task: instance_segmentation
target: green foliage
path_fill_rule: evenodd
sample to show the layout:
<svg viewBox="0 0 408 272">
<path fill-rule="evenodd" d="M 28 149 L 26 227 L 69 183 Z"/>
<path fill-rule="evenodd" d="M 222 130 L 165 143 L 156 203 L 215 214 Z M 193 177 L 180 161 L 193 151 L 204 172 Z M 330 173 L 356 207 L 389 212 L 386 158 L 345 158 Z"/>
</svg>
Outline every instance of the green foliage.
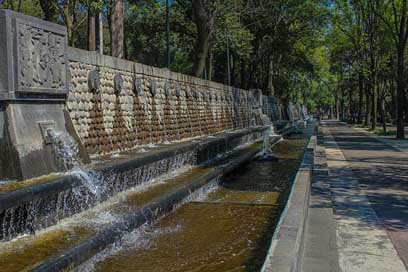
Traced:
<svg viewBox="0 0 408 272">
<path fill-rule="evenodd" d="M 0 8 L 6 8 L 32 16 L 36 17 L 43 18 L 43 12 L 40 5 L 39 0 L 9 0 L 5 1 L 0 1 Z"/>
<path fill-rule="evenodd" d="M 273 92 L 278 98 L 289 99 L 306 104 L 311 109 L 318 107 L 326 108 L 333 105 L 336 93 L 333 91 L 341 80 L 339 74 L 348 65 L 354 64 L 356 55 L 356 45 L 340 27 L 341 20 L 347 19 L 346 30 L 361 41 L 364 37 L 355 25 L 356 18 L 345 0 L 336 5 L 320 0 L 214 0 L 205 2 L 215 20 L 214 30 L 211 37 L 209 55 L 207 56 L 206 77 L 210 76 L 213 80 L 225 83 L 227 76 L 227 67 L 226 42 L 228 37 L 230 52 L 232 85 L 244 88 L 261 88 L 267 93 Z M 126 58 L 147 64 L 162 67 L 166 66 L 165 19 L 165 0 L 130 0 L 125 2 L 125 36 Z M 189 74 L 193 65 L 197 35 L 197 29 L 194 23 L 191 0 L 172 0 L 170 10 L 171 70 Z M 111 0 L 55 0 L 51 2 L 61 10 L 69 4 L 67 11 L 76 21 L 64 20 L 65 12 L 58 15 L 55 20 L 69 25 L 71 41 L 75 46 L 86 48 L 87 32 L 86 17 L 89 8 L 94 13 L 101 11 L 105 17 L 104 21 L 107 26 Z M 24 1 L 20 11 L 27 13 L 32 12 L 34 16 L 43 17 L 40 2 L 36 1 Z"/>
</svg>

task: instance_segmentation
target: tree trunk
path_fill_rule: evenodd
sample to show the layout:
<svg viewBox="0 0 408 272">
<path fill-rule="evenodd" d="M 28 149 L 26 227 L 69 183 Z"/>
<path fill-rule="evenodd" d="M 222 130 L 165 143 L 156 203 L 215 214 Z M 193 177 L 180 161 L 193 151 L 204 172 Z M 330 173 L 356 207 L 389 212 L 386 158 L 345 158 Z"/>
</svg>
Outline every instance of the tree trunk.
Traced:
<svg viewBox="0 0 408 272">
<path fill-rule="evenodd" d="M 378 113 L 377 109 L 378 97 L 378 89 L 375 83 L 374 83 L 372 87 L 372 97 L 371 101 L 372 115 L 371 129 L 374 130 L 376 129 L 377 125 L 377 119 Z"/>
<path fill-rule="evenodd" d="M 359 93 L 358 116 L 357 123 L 360 124 L 362 123 L 362 119 L 363 103 L 363 81 L 361 75 L 359 77 Z"/>
<path fill-rule="evenodd" d="M 349 120 L 351 120 L 353 124 L 354 123 L 355 123 L 354 111 L 353 106 L 353 102 L 352 91 L 353 91 L 350 87 L 348 95 L 349 97 L 349 108 L 348 106 L 349 110 L 348 114 L 349 116 Z"/>
<path fill-rule="evenodd" d="M 124 57 L 124 9 L 122 0 L 112 0 L 110 18 L 110 38 L 111 54 L 113 57 L 122 58 Z"/>
<path fill-rule="evenodd" d="M 96 23 L 95 25 L 96 20 L 95 19 L 95 15 L 91 8 L 92 7 L 88 7 L 88 49 L 90 51 L 95 51 L 96 49 L 96 32 L 95 34 L 96 27 Z"/>
<path fill-rule="evenodd" d="M 39 0 L 41 8 L 44 13 L 44 18 L 45 20 L 54 22 L 56 17 L 56 11 L 53 1 L 47 0 Z"/>
<path fill-rule="evenodd" d="M 193 20 L 196 25 L 197 29 L 197 36 L 195 45 L 194 60 L 192 71 L 192 75 L 198 77 L 202 77 L 205 66 L 206 57 L 207 57 L 210 44 L 211 35 L 213 30 L 214 22 L 214 18 L 206 5 L 207 5 L 207 0 L 192 0 Z"/>
<path fill-rule="evenodd" d="M 371 121 L 371 107 L 370 100 L 371 102 L 370 95 L 369 86 L 365 86 L 366 104 L 366 114 L 364 126 L 369 127 L 370 127 Z"/>
<path fill-rule="evenodd" d="M 404 108 L 405 92 L 404 69 L 404 50 L 405 46 L 400 45 L 398 49 L 397 64 L 397 123 L 397 136 L 396 134 L 397 139 L 404 139 L 405 137 L 404 126 Z"/>
<path fill-rule="evenodd" d="M 210 81 L 212 80 L 213 70 L 213 52 L 210 48 L 210 51 L 208 59 L 208 80 Z"/>
<path fill-rule="evenodd" d="M 336 107 L 336 119 L 339 120 L 340 120 L 340 106 L 339 99 L 336 95 L 335 101 Z"/>
<path fill-rule="evenodd" d="M 73 47 L 75 46 L 74 41 L 75 33 L 73 29 L 73 22 L 74 18 L 71 18 L 70 10 L 69 1 L 66 1 L 63 8 L 63 12 L 65 21 L 66 29 L 67 27 L 67 32 L 68 44 Z"/>
<path fill-rule="evenodd" d="M 99 12 L 96 19 L 95 31 L 96 41 L 96 50 L 101 54 L 103 54 L 104 43 L 103 42 L 103 17 L 102 12 Z"/>
<path fill-rule="evenodd" d="M 381 104 L 380 110 L 382 125 L 384 134 L 386 135 L 387 131 L 386 122 L 386 117 L 385 104 L 385 100 L 384 96 L 381 96 L 380 106 Z"/>
<path fill-rule="evenodd" d="M 230 54 L 230 63 L 231 71 L 230 69 L 231 73 L 231 81 L 230 85 L 232 86 L 235 86 L 236 81 L 235 72 L 235 62 L 236 62 L 234 58 L 234 54 Z"/>
</svg>

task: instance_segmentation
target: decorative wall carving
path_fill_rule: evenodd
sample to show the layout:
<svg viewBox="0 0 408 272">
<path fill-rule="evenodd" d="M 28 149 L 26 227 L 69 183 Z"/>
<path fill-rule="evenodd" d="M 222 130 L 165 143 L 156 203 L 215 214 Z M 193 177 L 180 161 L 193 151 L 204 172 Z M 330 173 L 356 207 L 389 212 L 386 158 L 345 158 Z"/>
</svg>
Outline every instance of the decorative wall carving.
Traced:
<svg viewBox="0 0 408 272">
<path fill-rule="evenodd" d="M 0 16 L 1 20 L 0 27 L 0 100 L 17 100 L 21 98 L 34 100 L 39 99 L 43 100 L 50 99 L 64 99 L 64 95 L 68 93 L 69 89 L 67 32 L 65 27 L 5 9 L 0 9 Z"/>
<path fill-rule="evenodd" d="M 115 73 L 114 80 L 114 88 L 116 95 L 119 95 L 123 88 L 124 81 L 121 75 L 122 74 L 117 73 L 116 75 Z"/>
<path fill-rule="evenodd" d="M 166 79 L 164 86 L 164 92 L 166 97 L 169 97 L 171 94 L 170 82 L 167 80 Z"/>
<path fill-rule="evenodd" d="M 178 97 L 182 96 L 182 88 L 181 83 L 177 83 L 176 92 L 176 96 Z"/>
<path fill-rule="evenodd" d="M 153 97 L 156 95 L 157 89 L 157 81 L 153 79 L 151 80 L 150 81 L 150 91 Z"/>
<path fill-rule="evenodd" d="M 88 77 L 88 87 L 91 91 L 95 92 L 100 89 L 100 76 L 99 71 L 95 70 L 93 70 L 89 72 Z"/>
<path fill-rule="evenodd" d="M 142 80 L 141 78 L 138 78 L 134 79 L 134 93 L 136 96 L 140 96 L 142 93 Z"/>
<path fill-rule="evenodd" d="M 59 91 L 65 90 L 67 80 L 66 53 L 66 37 L 62 34 L 38 27 L 17 19 L 17 37 L 18 63 L 17 67 L 18 79 L 18 90 L 23 91 L 31 91 L 38 92 L 54 90 Z"/>
</svg>

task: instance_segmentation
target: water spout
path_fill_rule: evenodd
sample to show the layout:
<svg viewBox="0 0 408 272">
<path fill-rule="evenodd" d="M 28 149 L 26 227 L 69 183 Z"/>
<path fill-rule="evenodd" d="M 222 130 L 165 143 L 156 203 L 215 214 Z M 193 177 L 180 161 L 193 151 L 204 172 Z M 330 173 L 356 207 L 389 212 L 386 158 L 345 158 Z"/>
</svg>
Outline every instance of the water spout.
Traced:
<svg viewBox="0 0 408 272">
<path fill-rule="evenodd" d="M 72 169 L 81 165 L 81 161 L 79 152 L 79 148 L 77 143 L 68 133 L 55 130 L 54 128 L 47 128 L 47 135 L 54 148 L 56 157 L 57 163 L 61 169 L 67 171 Z"/>
</svg>

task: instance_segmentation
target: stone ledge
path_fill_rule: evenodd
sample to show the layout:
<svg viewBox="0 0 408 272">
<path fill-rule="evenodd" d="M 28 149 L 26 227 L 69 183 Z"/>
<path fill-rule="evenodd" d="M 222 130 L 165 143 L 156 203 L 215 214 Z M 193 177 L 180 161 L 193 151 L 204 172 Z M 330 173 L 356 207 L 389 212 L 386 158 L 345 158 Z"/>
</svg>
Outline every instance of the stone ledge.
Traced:
<svg viewBox="0 0 408 272">
<path fill-rule="evenodd" d="M 157 147 L 147 153 L 134 153 L 127 157 L 104 162 L 94 165 L 84 167 L 85 171 L 91 171 L 97 174 L 97 179 L 103 178 L 115 190 L 103 192 L 103 195 L 99 197 L 98 201 L 89 201 L 89 207 L 82 207 L 78 208 L 76 202 L 66 207 L 73 213 L 76 213 L 93 206 L 98 202 L 103 201 L 121 191 L 125 190 L 136 185 L 134 179 L 132 171 L 152 164 L 159 161 L 173 158 L 178 155 L 185 154 L 189 152 L 197 152 L 198 163 L 202 165 L 222 154 L 226 154 L 231 151 L 236 147 L 240 145 L 240 140 L 248 135 L 251 143 L 261 139 L 258 134 L 264 131 L 269 127 L 253 127 L 253 128 L 232 132 L 223 133 L 213 137 L 209 138 L 194 139 L 188 142 L 178 143 L 172 145 Z M 4 218 L 11 218 L 14 216 L 7 215 L 10 210 L 13 213 L 35 201 L 40 200 L 45 200 L 45 202 L 57 198 L 59 194 L 66 192 L 72 192 L 73 189 L 84 185 L 84 183 L 80 176 L 70 173 L 42 183 L 30 185 L 24 188 L 13 190 L 0 194 L 0 220 L 4 222 Z M 37 229 L 27 229 L 26 224 L 27 219 L 23 218 L 20 225 L 25 226 L 11 235 L 0 230 L 0 239 L 9 239 L 28 231 L 32 232 Z M 46 227 L 56 223 L 54 219 L 42 222 L 42 227 Z M 38 214 L 39 218 L 47 217 L 54 210 L 49 210 L 47 214 Z"/>
<path fill-rule="evenodd" d="M 312 136 L 307 147 L 301 164 L 292 187 L 285 209 L 282 214 L 273 236 L 270 248 L 261 271 L 264 272 L 273 272 L 298 271 L 300 258 L 302 247 L 304 231 L 308 210 L 310 191 L 310 184 L 317 141 L 316 136 Z"/>
<path fill-rule="evenodd" d="M 157 200 L 147 204 L 142 208 L 134 211 L 123 218 L 120 222 L 108 227 L 97 234 L 78 245 L 64 252 L 58 256 L 43 263 L 30 271 L 65 271 L 65 269 L 71 269 L 79 265 L 119 239 L 123 234 L 139 227 L 147 222 L 151 222 L 169 212 L 173 210 L 176 205 L 180 203 L 190 195 L 202 187 L 220 177 L 226 175 L 255 156 L 260 150 L 260 148 L 248 147 L 236 151 L 229 156 L 226 160 L 216 166 L 208 173 L 194 180 L 189 184 L 178 188 Z"/>
</svg>

